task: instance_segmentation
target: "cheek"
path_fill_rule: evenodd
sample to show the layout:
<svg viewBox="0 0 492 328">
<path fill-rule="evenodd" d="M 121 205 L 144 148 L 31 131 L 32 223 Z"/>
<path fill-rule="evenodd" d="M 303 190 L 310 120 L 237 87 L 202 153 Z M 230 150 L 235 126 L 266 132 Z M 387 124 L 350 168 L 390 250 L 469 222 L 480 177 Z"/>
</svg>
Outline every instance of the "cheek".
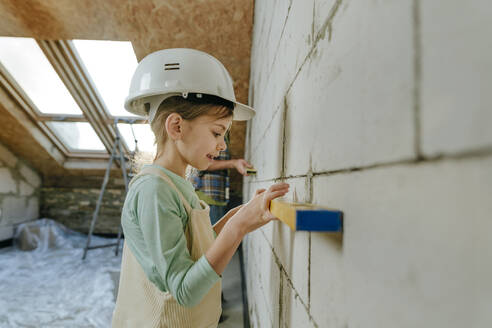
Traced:
<svg viewBox="0 0 492 328">
<path fill-rule="evenodd" d="M 215 137 L 212 132 L 206 130 L 202 131 L 194 130 L 186 141 L 186 149 L 184 150 L 187 154 L 187 155 L 191 157 L 205 155 L 209 153 L 215 149 L 217 142 Z"/>
<path fill-rule="evenodd" d="M 194 154 L 201 155 L 205 155 L 209 153 L 213 148 L 215 143 L 213 138 L 208 138 L 203 136 L 200 138 L 196 139 L 194 143 L 192 144 L 190 148 L 193 152 Z"/>
</svg>

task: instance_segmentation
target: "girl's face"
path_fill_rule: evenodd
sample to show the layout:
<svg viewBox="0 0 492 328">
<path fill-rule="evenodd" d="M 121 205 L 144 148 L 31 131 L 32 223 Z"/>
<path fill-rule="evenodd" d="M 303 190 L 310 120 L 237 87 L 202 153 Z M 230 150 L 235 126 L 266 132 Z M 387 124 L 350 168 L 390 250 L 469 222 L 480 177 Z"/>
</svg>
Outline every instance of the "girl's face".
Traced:
<svg viewBox="0 0 492 328">
<path fill-rule="evenodd" d="M 232 116 L 230 117 L 219 119 L 215 116 L 206 115 L 202 115 L 191 121 L 186 121 L 183 127 L 185 132 L 178 147 L 182 155 L 189 164 L 199 170 L 206 170 L 213 161 L 213 157 L 218 156 L 220 151 L 226 150 L 226 144 L 224 139 L 225 134 L 232 124 Z"/>
</svg>

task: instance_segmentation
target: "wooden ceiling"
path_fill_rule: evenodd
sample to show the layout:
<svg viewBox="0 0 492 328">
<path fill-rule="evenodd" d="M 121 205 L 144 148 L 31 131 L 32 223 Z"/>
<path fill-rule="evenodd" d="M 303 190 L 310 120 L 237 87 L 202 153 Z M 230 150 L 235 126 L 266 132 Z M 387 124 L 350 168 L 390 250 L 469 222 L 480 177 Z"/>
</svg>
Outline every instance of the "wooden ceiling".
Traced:
<svg viewBox="0 0 492 328">
<path fill-rule="evenodd" d="M 202 50 L 218 58 L 225 66 L 232 76 L 237 99 L 247 104 L 249 79 L 251 38 L 253 19 L 253 0 L 237 0 L 222 1 L 218 0 L 141 0 L 137 1 L 127 0 L 32 0 L 28 1 L 8 0 L 0 0 L 0 36 L 31 37 L 40 40 L 61 40 L 80 39 L 103 40 L 122 40 L 131 41 L 136 55 L 139 61 L 148 54 L 159 49 L 184 47 Z M 57 181 L 78 181 L 71 179 L 65 179 L 69 176 L 79 177 L 81 182 L 88 182 L 81 177 L 102 175 L 103 170 L 67 170 L 56 161 L 51 159 L 51 154 L 43 149 L 26 125 L 19 122 L 19 116 L 13 115 L 6 108 L 5 102 L 11 105 L 11 99 L 5 100 L 8 94 L 0 92 L 0 142 L 4 144 L 13 152 L 27 161 L 42 174 L 45 185 L 55 185 Z M 242 157 L 244 153 L 245 121 L 233 123 L 231 153 L 232 157 Z M 232 175 L 233 182 L 240 177 Z"/>
</svg>

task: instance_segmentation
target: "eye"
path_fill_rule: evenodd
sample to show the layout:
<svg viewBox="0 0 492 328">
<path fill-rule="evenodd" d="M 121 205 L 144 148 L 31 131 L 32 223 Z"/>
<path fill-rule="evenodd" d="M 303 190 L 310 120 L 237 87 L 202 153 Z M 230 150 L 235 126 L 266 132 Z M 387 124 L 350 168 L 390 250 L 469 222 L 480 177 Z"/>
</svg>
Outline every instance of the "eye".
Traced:
<svg viewBox="0 0 492 328">
<path fill-rule="evenodd" d="M 216 137 L 220 136 L 222 134 L 213 132 L 213 135 Z"/>
</svg>

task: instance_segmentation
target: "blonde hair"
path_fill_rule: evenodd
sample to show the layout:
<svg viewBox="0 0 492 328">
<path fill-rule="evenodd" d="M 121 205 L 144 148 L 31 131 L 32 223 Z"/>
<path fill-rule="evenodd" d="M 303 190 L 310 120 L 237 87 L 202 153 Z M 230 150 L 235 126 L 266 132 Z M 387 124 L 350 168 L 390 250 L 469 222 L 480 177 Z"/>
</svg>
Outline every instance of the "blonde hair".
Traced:
<svg viewBox="0 0 492 328">
<path fill-rule="evenodd" d="M 191 121 L 203 115 L 208 115 L 215 116 L 219 119 L 229 117 L 233 115 L 233 103 L 216 96 L 204 95 L 200 98 L 196 98 L 190 94 L 186 99 L 180 96 L 173 96 L 164 100 L 160 105 L 154 118 L 150 125 L 155 137 L 156 153 L 154 160 L 162 154 L 166 141 L 168 137 L 165 126 L 165 123 L 169 115 L 173 113 L 177 113 L 185 120 Z"/>
</svg>

